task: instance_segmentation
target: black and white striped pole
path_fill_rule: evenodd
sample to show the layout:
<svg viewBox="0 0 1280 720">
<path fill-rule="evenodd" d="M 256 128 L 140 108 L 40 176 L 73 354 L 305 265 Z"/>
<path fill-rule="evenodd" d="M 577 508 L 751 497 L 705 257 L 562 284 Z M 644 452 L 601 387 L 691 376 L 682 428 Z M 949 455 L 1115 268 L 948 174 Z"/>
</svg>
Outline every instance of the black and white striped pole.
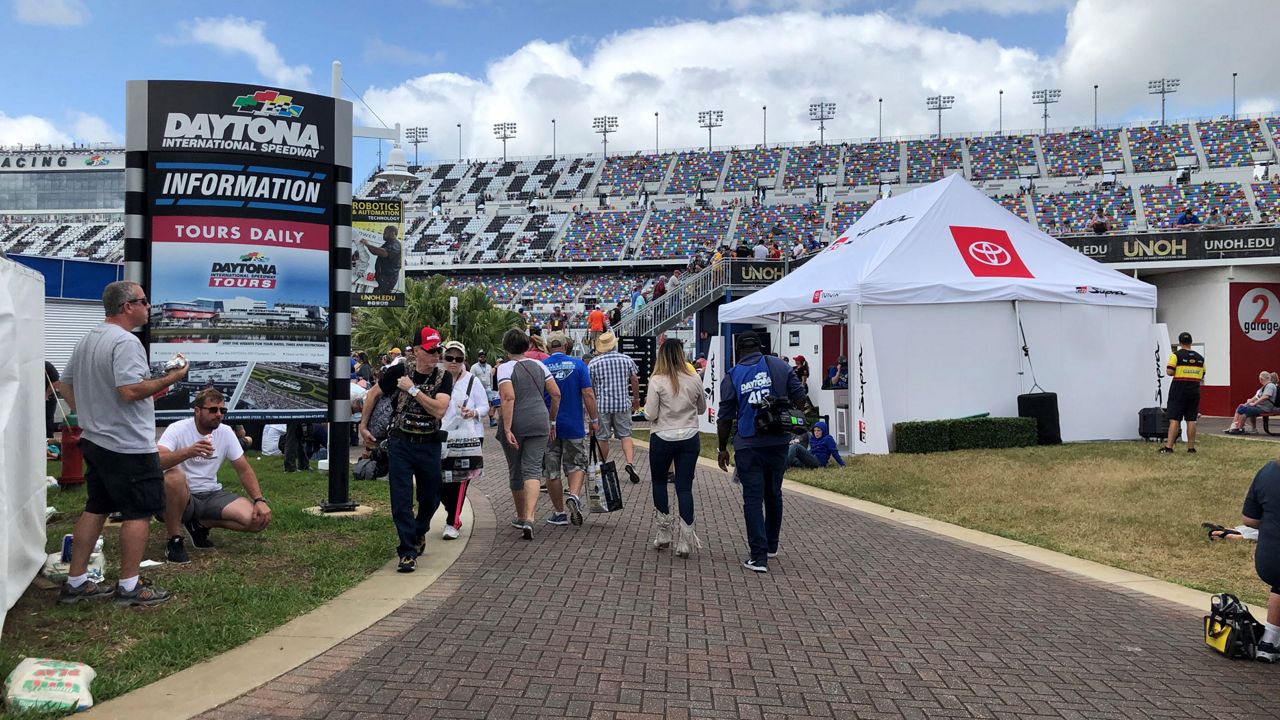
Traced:
<svg viewBox="0 0 1280 720">
<path fill-rule="evenodd" d="M 355 511 L 356 505 L 349 496 L 350 466 L 347 458 L 352 418 L 350 397 L 352 308 L 351 243 L 352 161 L 352 104 L 336 101 L 334 122 L 335 130 L 334 167 L 336 186 L 334 220 L 330 236 L 330 291 L 329 296 L 330 398 L 328 498 L 319 508 L 326 513 Z"/>
</svg>

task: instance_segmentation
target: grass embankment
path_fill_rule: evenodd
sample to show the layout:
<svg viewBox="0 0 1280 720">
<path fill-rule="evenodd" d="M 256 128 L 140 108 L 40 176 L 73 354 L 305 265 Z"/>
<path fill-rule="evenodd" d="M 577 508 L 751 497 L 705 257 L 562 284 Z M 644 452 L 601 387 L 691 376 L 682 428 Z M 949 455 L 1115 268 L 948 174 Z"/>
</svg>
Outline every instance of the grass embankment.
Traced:
<svg viewBox="0 0 1280 720">
<path fill-rule="evenodd" d="M 256 459 L 256 454 L 249 456 L 273 511 L 273 523 L 259 536 L 214 529 L 215 549 L 199 550 L 187 545 L 192 562 L 186 566 L 169 565 L 143 570 L 142 574 L 174 594 L 172 601 L 154 608 L 120 609 L 108 600 L 57 606 L 57 590 L 31 586 L 8 615 L 0 644 L 0 677 L 6 676 L 23 657 L 45 657 L 89 663 L 98 673 L 91 689 L 96 702 L 112 698 L 242 644 L 318 606 L 353 586 L 394 557 L 395 533 L 388 513 L 386 483 L 352 482 L 352 499 L 375 508 L 374 516 L 363 520 L 321 518 L 302 511 L 327 497 L 327 476 L 318 471 L 283 474 L 281 458 Z M 48 503 L 62 511 L 48 526 L 47 552 L 59 552 L 63 535 L 69 533 L 85 501 L 82 487 L 50 491 Z M 108 581 L 117 581 L 118 529 L 109 526 L 104 532 Z M 154 522 L 144 558 L 164 560 L 164 526 Z M 235 472 L 227 463 L 219 476 L 225 488 L 241 491 Z M 52 463 L 49 473 L 57 476 L 57 465 Z"/>
<path fill-rule="evenodd" d="M 972 450 L 920 455 L 860 456 L 846 459 L 849 467 L 787 471 L 787 479 L 1206 591 L 1232 592 L 1253 605 L 1265 605 L 1267 589 L 1253 571 L 1253 542 L 1209 542 L 1200 522 L 1237 526 L 1244 496 L 1257 470 L 1280 453 L 1280 445 L 1202 435 L 1196 455 L 1188 455 L 1180 444 L 1176 455 L 1157 455 L 1157 443 L 1105 442 L 999 450 Z M 702 435 L 702 455 L 715 459 L 716 443 L 714 436 Z M 648 439 L 647 431 L 637 431 L 638 439 Z"/>
</svg>

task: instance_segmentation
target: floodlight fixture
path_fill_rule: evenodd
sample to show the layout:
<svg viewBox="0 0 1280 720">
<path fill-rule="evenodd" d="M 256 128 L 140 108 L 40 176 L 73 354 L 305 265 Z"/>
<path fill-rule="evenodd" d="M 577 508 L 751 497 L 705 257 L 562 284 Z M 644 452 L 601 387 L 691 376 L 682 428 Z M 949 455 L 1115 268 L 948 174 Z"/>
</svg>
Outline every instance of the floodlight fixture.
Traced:
<svg viewBox="0 0 1280 720">
<path fill-rule="evenodd" d="M 1041 89 L 1032 92 L 1033 104 L 1041 104 L 1043 107 L 1043 121 L 1044 119 L 1043 133 L 1047 135 L 1047 121 L 1049 117 L 1048 109 L 1048 105 L 1059 102 L 1061 95 L 1061 89 Z"/>
<path fill-rule="evenodd" d="M 926 109 L 932 111 L 936 111 L 938 116 L 938 130 L 937 134 L 938 138 L 942 138 L 942 111 L 953 108 L 956 97 L 949 95 L 937 95 L 926 98 Z"/>
<path fill-rule="evenodd" d="M 1148 86 L 1149 90 L 1149 94 L 1157 94 L 1161 96 L 1161 125 L 1165 125 L 1165 115 L 1167 95 L 1176 92 L 1180 84 L 1180 79 L 1174 78 L 1163 78 L 1158 80 L 1149 81 Z"/>
<path fill-rule="evenodd" d="M 517 125 L 513 122 L 503 122 L 493 124 L 493 131 L 495 138 L 501 140 L 503 145 L 503 161 L 506 162 L 507 154 L 506 149 L 507 141 L 515 137 L 517 132 Z"/>
<path fill-rule="evenodd" d="M 820 138 L 820 145 L 825 143 L 824 133 L 825 129 L 825 121 L 834 119 L 836 111 L 836 103 L 824 101 L 809 104 L 809 117 L 811 121 L 815 121 L 819 123 Z"/>
<path fill-rule="evenodd" d="M 705 128 L 708 133 L 708 144 L 707 149 L 710 153 L 712 146 L 712 129 L 723 125 L 724 112 L 720 110 L 708 110 L 698 112 L 698 124 L 700 128 Z"/>
<path fill-rule="evenodd" d="M 418 149 L 420 144 L 428 142 L 428 136 L 429 132 L 427 127 L 409 127 L 404 130 L 405 138 L 407 142 L 412 143 L 415 149 L 415 166 L 419 166 L 418 159 Z"/>
<path fill-rule="evenodd" d="M 598 116 L 593 119 L 592 125 L 593 131 L 602 135 L 603 157 L 607 159 L 607 139 L 609 134 L 617 131 L 618 125 L 618 120 L 616 116 Z"/>
</svg>

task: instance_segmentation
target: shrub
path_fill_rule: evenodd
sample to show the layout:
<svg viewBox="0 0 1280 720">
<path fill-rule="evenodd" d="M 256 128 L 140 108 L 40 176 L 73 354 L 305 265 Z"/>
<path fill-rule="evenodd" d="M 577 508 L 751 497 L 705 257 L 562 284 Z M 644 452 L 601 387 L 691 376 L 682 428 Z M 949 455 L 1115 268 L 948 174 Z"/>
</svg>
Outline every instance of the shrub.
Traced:
<svg viewBox="0 0 1280 720">
<path fill-rule="evenodd" d="M 984 417 L 978 418 L 903 422 L 895 424 L 896 451 L 906 453 L 923 453 L 963 449 L 1003 448 L 1031 446 L 1036 444 L 1036 421 L 1032 418 L 1008 417 Z"/>
</svg>

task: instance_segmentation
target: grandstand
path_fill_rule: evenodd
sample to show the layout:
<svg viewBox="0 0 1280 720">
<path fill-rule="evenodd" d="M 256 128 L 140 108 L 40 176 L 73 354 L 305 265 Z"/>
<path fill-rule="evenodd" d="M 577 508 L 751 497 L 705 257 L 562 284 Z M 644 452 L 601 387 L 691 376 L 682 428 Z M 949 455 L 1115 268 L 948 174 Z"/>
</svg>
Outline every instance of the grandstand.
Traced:
<svg viewBox="0 0 1280 720">
<path fill-rule="evenodd" d="M 406 203 L 406 265 L 413 275 L 450 267 L 456 285 L 480 284 L 499 302 L 538 310 L 551 304 L 577 305 L 592 299 L 611 304 L 661 274 L 683 267 L 703 246 L 751 246 L 760 241 L 828 243 L 864 214 L 882 189 L 898 194 L 957 171 L 1004 207 L 1037 226 L 1060 235 L 1089 232 L 1089 220 L 1100 208 L 1116 231 L 1142 232 L 1169 228 L 1184 205 L 1205 221 L 1216 207 L 1224 225 L 1274 222 L 1280 213 L 1280 184 L 1255 174 L 1256 165 L 1275 163 L 1280 117 L 1242 116 L 1116 127 L 1055 129 L 1045 133 L 975 133 L 939 138 L 903 138 L 637 153 L 549 157 L 443 163 L 411 167 L 414 179 L 396 188 L 372 176 L 358 183 L 358 196 L 402 198 Z M 69 196 L 53 178 L 41 185 L 40 173 L 0 174 L 28 194 L 0 194 L 0 249 L 10 253 L 119 262 L 123 251 L 123 152 L 115 148 L 113 164 L 76 171 L 85 178 Z"/>
</svg>

